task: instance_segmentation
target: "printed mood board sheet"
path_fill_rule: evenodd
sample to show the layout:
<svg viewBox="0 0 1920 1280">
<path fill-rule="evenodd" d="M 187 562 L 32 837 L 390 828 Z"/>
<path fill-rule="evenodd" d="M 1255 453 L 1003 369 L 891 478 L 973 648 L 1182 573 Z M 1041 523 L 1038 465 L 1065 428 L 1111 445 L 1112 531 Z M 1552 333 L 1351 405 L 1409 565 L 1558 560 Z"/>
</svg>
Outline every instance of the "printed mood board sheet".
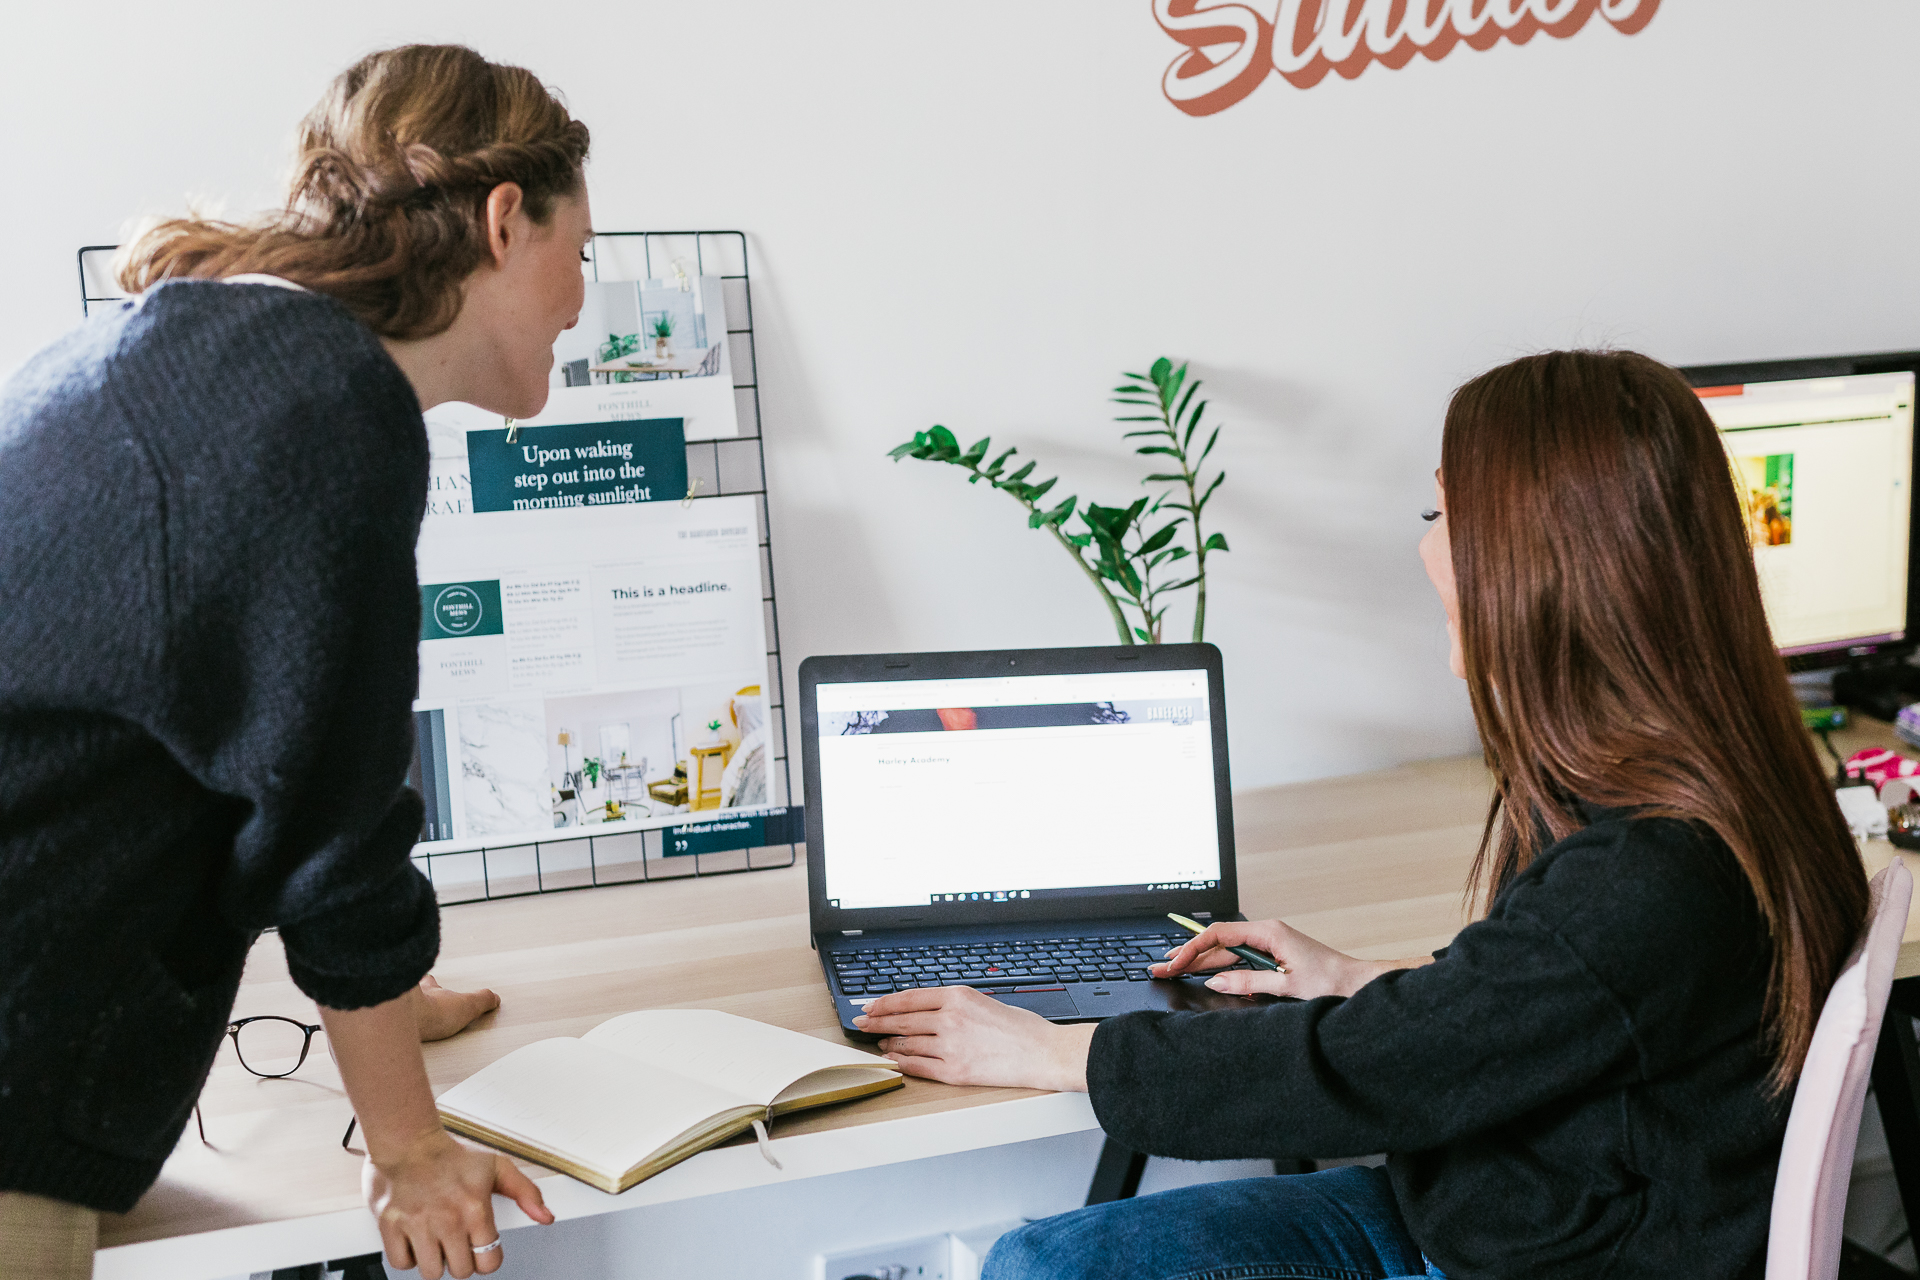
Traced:
<svg viewBox="0 0 1920 1280">
<path fill-rule="evenodd" d="M 425 414 L 432 457 L 429 502 L 417 550 L 422 612 L 414 785 L 427 802 L 420 854 L 525 843 L 573 826 L 609 834 L 720 816 L 718 811 L 769 806 L 772 757 L 764 692 L 767 653 L 754 498 L 711 497 L 689 502 L 685 442 L 738 435 L 719 280 L 702 277 L 686 289 L 657 282 L 590 284 L 581 322 L 556 342 L 554 385 L 543 413 L 515 424 L 467 404 L 442 405 Z"/>
</svg>

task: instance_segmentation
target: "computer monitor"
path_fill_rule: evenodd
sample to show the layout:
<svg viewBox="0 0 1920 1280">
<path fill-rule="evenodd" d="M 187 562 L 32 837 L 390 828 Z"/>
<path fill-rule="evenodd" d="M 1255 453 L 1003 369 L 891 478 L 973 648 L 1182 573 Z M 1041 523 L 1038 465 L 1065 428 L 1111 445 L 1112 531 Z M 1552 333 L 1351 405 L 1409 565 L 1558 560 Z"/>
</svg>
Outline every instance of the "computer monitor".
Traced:
<svg viewBox="0 0 1920 1280">
<path fill-rule="evenodd" d="M 1682 368 L 1723 437 L 1748 520 L 1764 602 L 1776 647 L 1794 669 L 1829 667 L 1904 654 L 1920 639 L 1920 579 L 1913 552 L 1917 531 L 1914 402 L 1920 351 Z"/>
</svg>

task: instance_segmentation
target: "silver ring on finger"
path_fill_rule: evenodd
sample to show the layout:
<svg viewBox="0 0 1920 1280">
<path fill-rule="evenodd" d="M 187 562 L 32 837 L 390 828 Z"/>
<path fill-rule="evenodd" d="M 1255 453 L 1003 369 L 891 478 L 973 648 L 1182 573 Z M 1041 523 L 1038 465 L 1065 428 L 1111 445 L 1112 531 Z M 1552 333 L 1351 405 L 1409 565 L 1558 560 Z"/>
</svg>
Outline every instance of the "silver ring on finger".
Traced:
<svg viewBox="0 0 1920 1280">
<path fill-rule="evenodd" d="M 494 1240 L 485 1244 L 471 1245 L 471 1252 L 475 1254 L 487 1253 L 502 1248 L 502 1239 L 497 1235 Z"/>
</svg>

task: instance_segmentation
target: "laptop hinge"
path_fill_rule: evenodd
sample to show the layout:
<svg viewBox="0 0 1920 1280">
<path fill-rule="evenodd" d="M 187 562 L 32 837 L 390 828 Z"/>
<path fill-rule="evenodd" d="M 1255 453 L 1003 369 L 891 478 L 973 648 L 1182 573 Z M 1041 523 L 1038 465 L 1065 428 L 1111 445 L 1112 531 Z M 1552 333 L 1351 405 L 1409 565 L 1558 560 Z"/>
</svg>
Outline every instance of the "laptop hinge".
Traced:
<svg viewBox="0 0 1920 1280">
<path fill-rule="evenodd" d="M 851 937 L 862 936 L 863 930 L 857 929 L 841 930 L 842 936 Z"/>
<path fill-rule="evenodd" d="M 1204 921 L 1213 919 L 1211 912 L 1203 912 L 1197 911 L 1193 913 L 1195 919 Z"/>
</svg>

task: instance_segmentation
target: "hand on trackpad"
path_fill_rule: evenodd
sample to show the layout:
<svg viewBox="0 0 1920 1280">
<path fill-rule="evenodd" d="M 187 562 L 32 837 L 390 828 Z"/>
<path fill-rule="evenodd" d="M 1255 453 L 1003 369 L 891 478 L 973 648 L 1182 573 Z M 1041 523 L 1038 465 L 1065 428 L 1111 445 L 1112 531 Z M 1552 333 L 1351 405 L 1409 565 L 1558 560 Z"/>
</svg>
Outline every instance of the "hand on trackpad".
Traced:
<svg viewBox="0 0 1920 1280">
<path fill-rule="evenodd" d="M 1076 1017 L 1079 1012 L 1070 994 L 1063 990 L 1028 992 L 985 992 L 991 997 L 1004 1003 L 1034 1012 L 1045 1018 Z"/>
</svg>

